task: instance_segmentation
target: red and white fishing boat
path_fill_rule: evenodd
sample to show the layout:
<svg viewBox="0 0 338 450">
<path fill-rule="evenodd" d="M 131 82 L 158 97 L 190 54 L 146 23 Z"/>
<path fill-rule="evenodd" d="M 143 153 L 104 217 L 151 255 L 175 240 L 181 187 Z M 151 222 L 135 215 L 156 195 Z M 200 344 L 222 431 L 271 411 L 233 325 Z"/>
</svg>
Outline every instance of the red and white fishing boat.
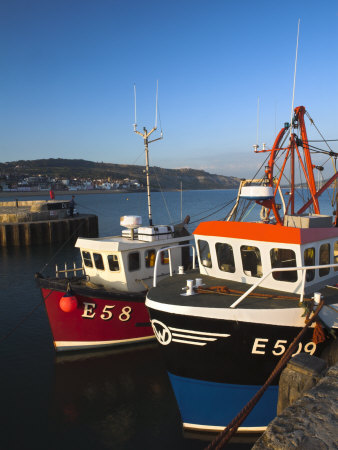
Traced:
<svg viewBox="0 0 338 450">
<path fill-rule="evenodd" d="M 36 279 L 41 290 L 52 332 L 55 349 L 59 351 L 85 349 L 142 342 L 155 338 L 153 333 L 145 303 L 146 293 L 153 280 L 155 256 L 158 250 L 164 247 L 169 247 L 163 256 L 156 276 L 163 277 L 169 275 L 170 260 L 175 267 L 182 266 L 186 267 L 189 263 L 189 249 L 185 244 L 189 243 L 191 236 L 186 228 L 189 218 L 182 223 L 174 226 L 160 225 L 154 226 L 152 220 L 149 179 L 148 144 L 148 137 L 156 129 L 156 125 L 149 133 L 144 127 L 144 134 L 134 130 L 144 138 L 145 145 L 149 226 L 143 227 L 141 216 L 122 216 L 120 223 L 123 228 L 121 236 L 114 236 L 98 238 L 78 238 L 75 245 L 80 251 L 82 263 L 80 268 L 57 270 L 55 277 L 44 277 L 40 274 L 36 274 Z M 176 246 L 171 251 L 170 246 Z"/>
<path fill-rule="evenodd" d="M 159 282 L 155 279 L 153 288 L 149 290 L 146 301 L 152 325 L 165 359 L 168 372 L 181 414 L 183 424 L 185 428 L 215 431 L 223 430 L 261 388 L 295 337 L 304 327 L 304 333 L 293 353 L 305 352 L 319 356 L 330 340 L 331 334 L 338 326 L 338 231 L 335 214 L 321 214 L 319 203 L 327 189 L 334 186 L 338 176 L 334 162 L 338 155 L 330 147 L 322 149 L 308 140 L 304 117 L 309 116 L 304 107 L 295 108 L 291 124 L 285 123 L 271 148 L 262 150 L 268 157 L 263 176 L 242 182 L 234 208 L 225 220 L 200 223 L 194 232 L 200 270 L 175 275 Z M 275 416 L 278 392 L 277 377 L 238 430 L 245 432 L 261 432 Z M 331 166 L 332 172 L 320 183 L 316 183 L 314 171 L 322 173 L 323 167 L 317 163 L 319 156 Z M 259 204 L 261 220 L 256 223 L 243 220 L 251 206 Z M 317 324 L 305 329 L 306 317 L 315 311 L 319 302 L 321 308 Z M 282 183 L 289 184 L 286 201 Z M 302 179 L 296 177 L 296 167 L 302 175 Z M 329 144 L 322 138 L 323 146 Z"/>
</svg>

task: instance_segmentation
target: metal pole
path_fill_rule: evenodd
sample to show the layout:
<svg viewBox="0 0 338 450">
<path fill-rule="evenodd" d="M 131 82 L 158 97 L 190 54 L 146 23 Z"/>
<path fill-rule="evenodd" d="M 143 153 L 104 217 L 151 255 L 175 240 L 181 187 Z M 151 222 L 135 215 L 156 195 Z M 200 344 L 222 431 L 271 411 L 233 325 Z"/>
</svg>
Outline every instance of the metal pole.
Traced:
<svg viewBox="0 0 338 450">
<path fill-rule="evenodd" d="M 144 128 L 144 141 L 145 147 L 146 167 L 146 175 L 147 189 L 148 207 L 148 211 L 149 225 L 152 226 L 152 220 L 151 201 L 150 190 L 149 169 L 149 160 L 148 141 L 148 137 L 146 128 Z"/>
</svg>

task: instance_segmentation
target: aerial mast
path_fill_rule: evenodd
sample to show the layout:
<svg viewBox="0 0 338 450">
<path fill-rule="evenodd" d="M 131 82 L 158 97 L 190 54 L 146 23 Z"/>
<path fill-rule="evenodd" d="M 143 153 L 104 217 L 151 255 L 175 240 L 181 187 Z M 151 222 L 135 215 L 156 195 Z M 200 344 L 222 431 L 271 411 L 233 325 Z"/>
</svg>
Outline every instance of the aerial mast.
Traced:
<svg viewBox="0 0 338 450">
<path fill-rule="evenodd" d="M 151 134 L 157 129 L 157 121 L 158 99 L 158 82 L 157 80 L 156 99 L 155 120 L 155 124 L 153 128 L 148 132 L 146 128 L 147 127 L 143 127 L 143 133 L 137 130 L 136 109 L 136 86 L 134 83 L 134 89 L 135 109 L 135 113 L 134 132 L 143 137 L 145 147 L 146 169 L 146 179 L 147 189 L 148 207 L 148 211 L 149 225 L 151 226 L 153 225 L 152 221 L 151 200 L 150 192 L 149 169 L 149 154 L 148 145 L 153 142 L 157 141 L 163 138 L 163 134 L 161 129 L 161 134 L 159 138 L 149 141 L 148 139 Z"/>
</svg>

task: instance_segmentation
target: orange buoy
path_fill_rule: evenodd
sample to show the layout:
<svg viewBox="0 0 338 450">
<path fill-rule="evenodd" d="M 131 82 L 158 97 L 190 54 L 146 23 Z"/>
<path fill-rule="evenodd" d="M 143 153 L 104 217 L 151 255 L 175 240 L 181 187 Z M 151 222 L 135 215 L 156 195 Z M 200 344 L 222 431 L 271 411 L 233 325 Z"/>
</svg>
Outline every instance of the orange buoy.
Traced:
<svg viewBox="0 0 338 450">
<path fill-rule="evenodd" d="M 78 302 L 76 296 L 71 293 L 67 292 L 60 300 L 59 303 L 60 309 L 65 312 L 70 312 L 74 311 L 77 307 L 78 306 Z"/>
</svg>

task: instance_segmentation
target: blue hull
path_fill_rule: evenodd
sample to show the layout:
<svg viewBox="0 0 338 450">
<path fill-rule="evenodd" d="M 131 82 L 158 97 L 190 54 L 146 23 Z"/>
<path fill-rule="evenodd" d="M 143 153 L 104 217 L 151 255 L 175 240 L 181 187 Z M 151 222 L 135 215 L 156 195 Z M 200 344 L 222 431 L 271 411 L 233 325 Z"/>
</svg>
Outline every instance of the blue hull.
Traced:
<svg viewBox="0 0 338 450">
<path fill-rule="evenodd" d="M 168 373 L 176 398 L 179 408 L 184 426 L 188 427 L 192 425 L 194 428 L 207 429 L 226 427 L 256 393 L 261 386 L 227 384 L 197 380 L 189 378 L 185 378 Z M 243 423 L 240 428 L 252 428 L 253 431 L 258 428 L 266 427 L 276 416 L 276 410 L 278 395 L 278 386 L 270 386 L 266 391 L 263 396 Z"/>
</svg>

